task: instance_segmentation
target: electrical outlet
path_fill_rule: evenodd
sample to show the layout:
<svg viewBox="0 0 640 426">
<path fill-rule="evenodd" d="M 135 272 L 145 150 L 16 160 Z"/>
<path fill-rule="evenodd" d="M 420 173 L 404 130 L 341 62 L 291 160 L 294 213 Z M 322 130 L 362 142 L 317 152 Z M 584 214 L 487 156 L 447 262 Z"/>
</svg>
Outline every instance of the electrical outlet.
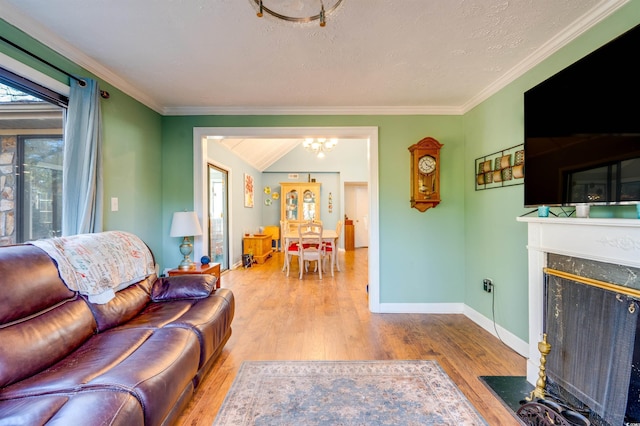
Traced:
<svg viewBox="0 0 640 426">
<path fill-rule="evenodd" d="M 484 291 L 489 293 L 492 291 L 493 287 L 493 285 L 492 280 L 487 278 L 488 279 L 483 279 L 483 289 Z"/>
</svg>

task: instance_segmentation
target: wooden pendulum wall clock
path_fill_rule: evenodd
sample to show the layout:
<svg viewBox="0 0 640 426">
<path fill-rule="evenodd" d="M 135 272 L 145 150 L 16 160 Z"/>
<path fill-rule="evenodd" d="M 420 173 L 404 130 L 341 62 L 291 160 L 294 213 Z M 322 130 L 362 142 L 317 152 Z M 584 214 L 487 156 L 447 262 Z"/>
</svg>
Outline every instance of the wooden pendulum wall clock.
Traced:
<svg viewBox="0 0 640 426">
<path fill-rule="evenodd" d="M 427 137 L 408 148 L 411 154 L 411 207 L 415 208 L 422 212 L 439 204 L 441 200 L 440 195 L 440 150 L 443 145 L 433 138 Z"/>
</svg>

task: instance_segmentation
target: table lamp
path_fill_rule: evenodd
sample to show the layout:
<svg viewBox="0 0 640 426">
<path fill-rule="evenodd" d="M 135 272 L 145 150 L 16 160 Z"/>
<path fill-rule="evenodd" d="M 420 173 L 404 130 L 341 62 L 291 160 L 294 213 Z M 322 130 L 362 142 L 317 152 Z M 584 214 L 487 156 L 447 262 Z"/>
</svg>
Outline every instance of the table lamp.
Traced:
<svg viewBox="0 0 640 426">
<path fill-rule="evenodd" d="M 184 238 L 180 247 L 180 252 L 184 257 L 178 268 L 183 270 L 195 267 L 195 263 L 191 261 L 190 256 L 193 250 L 193 246 L 189 238 L 191 236 L 197 236 L 202 234 L 202 230 L 195 212 L 191 211 L 184 211 L 182 212 L 174 212 L 171 225 L 170 236 L 173 237 L 184 237 Z"/>
</svg>

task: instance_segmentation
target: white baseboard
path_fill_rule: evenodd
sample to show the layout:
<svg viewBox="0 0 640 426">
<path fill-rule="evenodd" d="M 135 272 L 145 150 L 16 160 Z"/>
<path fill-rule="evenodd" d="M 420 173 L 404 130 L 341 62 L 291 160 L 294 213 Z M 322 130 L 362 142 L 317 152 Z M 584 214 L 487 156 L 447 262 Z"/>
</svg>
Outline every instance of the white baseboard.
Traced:
<svg viewBox="0 0 640 426">
<path fill-rule="evenodd" d="M 463 303 L 380 303 L 380 313 L 407 313 L 430 314 L 463 314 L 484 329 L 496 337 L 500 339 L 508 346 L 522 356 L 528 357 L 529 346 L 528 343 L 519 338 L 501 326 L 496 324 L 497 334 L 492 320 L 486 317 Z"/>
<path fill-rule="evenodd" d="M 461 314 L 464 310 L 464 304 L 460 303 L 380 303 L 380 313 L 417 313 L 446 314 Z"/>
<path fill-rule="evenodd" d="M 504 342 L 505 344 L 524 357 L 527 358 L 529 354 L 529 344 L 504 328 L 498 324 L 494 325 L 493 321 L 466 305 L 465 306 L 464 314 L 473 321 L 487 331 Z M 496 335 L 496 328 L 498 333 Z"/>
</svg>

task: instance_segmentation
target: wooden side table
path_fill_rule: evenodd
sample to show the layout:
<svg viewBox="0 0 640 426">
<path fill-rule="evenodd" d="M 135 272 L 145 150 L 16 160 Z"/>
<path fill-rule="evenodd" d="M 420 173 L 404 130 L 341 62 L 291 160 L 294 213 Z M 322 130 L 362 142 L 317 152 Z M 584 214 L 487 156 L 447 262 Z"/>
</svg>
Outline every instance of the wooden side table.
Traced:
<svg viewBox="0 0 640 426">
<path fill-rule="evenodd" d="M 220 263 L 212 263 L 206 264 L 196 263 L 194 268 L 185 270 L 177 268 L 168 271 L 168 276 L 174 276 L 196 274 L 208 274 L 213 275 L 217 277 L 216 288 L 220 288 L 221 280 Z"/>
</svg>

